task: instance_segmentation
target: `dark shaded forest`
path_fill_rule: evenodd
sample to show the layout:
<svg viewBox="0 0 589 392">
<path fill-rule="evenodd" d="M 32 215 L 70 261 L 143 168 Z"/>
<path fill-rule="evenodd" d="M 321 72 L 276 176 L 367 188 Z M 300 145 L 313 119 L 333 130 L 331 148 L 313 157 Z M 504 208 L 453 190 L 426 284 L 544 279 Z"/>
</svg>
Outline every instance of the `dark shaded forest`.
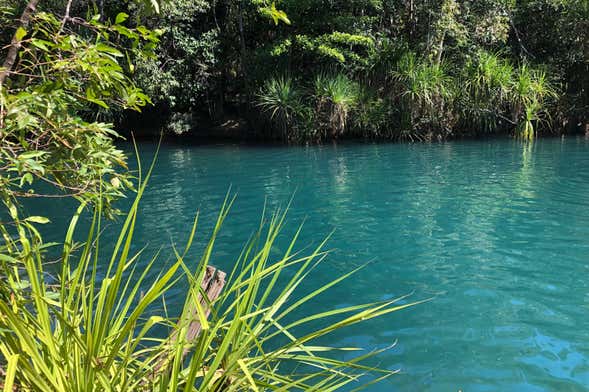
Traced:
<svg viewBox="0 0 589 392">
<path fill-rule="evenodd" d="M 163 30 L 156 58 L 140 64 L 135 75 L 136 82 L 152 97 L 154 104 L 143 117 L 139 131 L 149 126 L 157 132 L 213 134 L 217 132 L 293 141 L 314 141 L 353 137 L 418 141 L 493 134 L 517 135 L 526 138 L 543 135 L 586 131 L 589 111 L 589 2 L 582 0 L 560 1 L 544 0 L 516 1 L 506 0 L 462 1 L 452 0 L 285 0 L 270 4 L 279 15 L 270 17 L 259 1 L 181 1 L 163 5 L 160 17 L 153 19 L 150 27 Z"/>
<path fill-rule="evenodd" d="M 136 64 L 124 70 L 134 83 L 152 100 L 140 113 L 118 110 L 97 114 L 106 121 L 115 123 L 120 134 L 151 135 L 168 134 L 208 138 L 225 137 L 281 140 L 298 143 L 350 138 L 426 141 L 500 134 L 530 139 L 538 135 L 587 132 L 589 114 L 589 2 L 585 0 L 493 0 L 471 1 L 445 0 L 283 0 L 275 2 L 256 0 L 183 0 L 161 3 L 129 3 L 119 0 L 69 1 L 71 17 L 97 14 L 104 23 L 113 23 L 122 10 L 126 26 L 153 29 L 159 42 L 152 42 L 151 55 L 128 59 Z M 51 1 L 39 5 L 61 16 L 66 1 Z M 12 17 L 20 15 L 17 7 L 12 7 Z M 7 42 L 12 30 L 3 32 Z M 4 19 L 9 20 L 11 13 L 5 10 Z"/>
</svg>

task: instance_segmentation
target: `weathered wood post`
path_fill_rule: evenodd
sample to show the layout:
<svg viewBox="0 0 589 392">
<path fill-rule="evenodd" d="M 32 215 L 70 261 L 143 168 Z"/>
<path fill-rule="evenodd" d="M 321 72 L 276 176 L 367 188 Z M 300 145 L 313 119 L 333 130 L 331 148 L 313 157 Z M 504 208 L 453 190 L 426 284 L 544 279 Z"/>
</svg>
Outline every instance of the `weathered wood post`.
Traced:
<svg viewBox="0 0 589 392">
<path fill-rule="evenodd" d="M 202 293 L 206 293 L 206 299 L 199 293 L 197 300 L 200 304 L 207 318 L 210 314 L 210 310 L 209 304 L 215 301 L 219 296 L 225 284 L 226 273 L 211 266 L 207 266 L 201 285 Z M 186 341 L 192 343 L 196 340 L 202 328 L 198 315 L 196 303 L 188 311 L 186 315 L 178 321 L 178 326 L 188 323 L 188 329 L 186 335 Z M 162 372 L 170 358 L 170 352 L 164 352 L 154 369 L 153 378 L 158 374 Z M 178 338 L 178 328 L 170 336 L 168 342 L 170 347 Z M 189 349 L 185 348 L 182 355 L 182 359 L 188 354 Z"/>
</svg>

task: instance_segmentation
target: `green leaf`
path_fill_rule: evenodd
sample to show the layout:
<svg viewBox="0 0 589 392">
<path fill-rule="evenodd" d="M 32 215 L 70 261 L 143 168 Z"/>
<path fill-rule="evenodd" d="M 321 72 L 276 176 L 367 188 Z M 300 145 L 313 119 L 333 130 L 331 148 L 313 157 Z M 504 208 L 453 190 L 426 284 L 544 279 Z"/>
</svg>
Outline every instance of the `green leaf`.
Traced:
<svg viewBox="0 0 589 392">
<path fill-rule="evenodd" d="M 47 154 L 47 152 L 41 151 L 30 151 L 19 155 L 19 159 L 23 159 L 23 160 L 27 159 L 31 159 L 40 157 Z"/>
<path fill-rule="evenodd" d="M 49 46 L 52 46 L 53 44 L 47 41 L 39 39 L 33 39 L 31 42 L 32 45 L 44 51 L 48 51 L 49 50 Z"/>
<path fill-rule="evenodd" d="M 123 57 L 123 54 L 118 50 L 117 49 L 107 45 L 100 43 L 96 45 L 96 49 L 102 52 L 108 53 L 111 54 L 116 57 Z"/>
<path fill-rule="evenodd" d="M 36 171 L 40 173 L 44 173 L 45 171 L 45 169 L 43 165 L 42 165 L 38 162 L 36 160 L 28 159 L 27 161 L 26 159 L 26 164 L 30 170 Z"/>
<path fill-rule="evenodd" d="M 90 98 L 87 97 L 87 99 L 88 101 L 93 103 L 105 109 L 109 109 L 108 105 L 102 100 Z"/>
<path fill-rule="evenodd" d="M 30 216 L 25 219 L 25 221 L 34 223 L 43 224 L 49 223 L 50 221 L 48 218 L 40 216 Z"/>
<path fill-rule="evenodd" d="M 258 391 L 259 391 L 250 371 L 249 370 L 243 359 L 238 359 L 237 362 L 240 367 L 243 371 L 246 376 L 246 378 L 248 381 L 252 390 L 257 392 Z"/>
<path fill-rule="evenodd" d="M 12 392 L 13 390 L 14 381 L 16 373 L 19 356 L 19 354 L 15 354 L 8 357 L 7 360 L 8 365 L 7 368 L 4 382 L 4 386 L 3 391 L 6 392 Z"/>
<path fill-rule="evenodd" d="M 27 280 L 20 280 L 22 281 L 15 282 L 11 284 L 11 288 L 15 291 L 20 291 L 25 290 L 31 287 L 31 285 L 29 281 Z"/>
<path fill-rule="evenodd" d="M 20 184 L 21 188 L 25 183 L 28 183 L 30 185 L 32 185 L 33 181 L 33 177 L 31 173 L 26 173 L 21 177 Z"/>
<path fill-rule="evenodd" d="M 276 5 L 274 1 L 269 7 L 264 7 L 259 10 L 266 16 L 272 19 L 276 26 L 277 24 L 278 26 L 279 21 L 281 21 L 288 25 L 292 24 L 291 23 L 285 12 L 276 8 Z"/>
<path fill-rule="evenodd" d="M 121 12 L 116 16 L 115 21 L 116 24 L 120 24 L 124 22 L 128 19 L 129 15 L 123 12 Z"/>
<path fill-rule="evenodd" d="M 21 41 L 27 33 L 27 32 L 22 26 L 18 28 L 15 33 L 15 37 L 16 41 Z"/>
</svg>

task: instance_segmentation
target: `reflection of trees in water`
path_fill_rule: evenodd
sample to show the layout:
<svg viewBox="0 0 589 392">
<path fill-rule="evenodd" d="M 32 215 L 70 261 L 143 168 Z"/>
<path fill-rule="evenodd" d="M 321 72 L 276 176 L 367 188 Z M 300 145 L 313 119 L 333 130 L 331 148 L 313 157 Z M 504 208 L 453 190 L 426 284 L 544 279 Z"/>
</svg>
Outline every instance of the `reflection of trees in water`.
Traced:
<svg viewBox="0 0 589 392">
<path fill-rule="evenodd" d="M 535 169 L 534 165 L 535 159 L 535 145 L 534 140 L 526 142 L 521 142 L 522 156 L 521 170 L 515 184 L 517 193 L 521 196 L 529 199 L 536 198 L 536 193 L 532 182 L 534 179 Z"/>
<path fill-rule="evenodd" d="M 404 227 L 404 232 L 400 233 L 408 240 L 407 246 L 414 249 L 414 267 L 422 272 L 442 268 L 446 269 L 452 267 L 447 258 L 449 250 L 447 244 L 448 236 L 444 235 L 453 226 L 453 217 L 448 214 L 454 202 L 454 197 L 449 187 L 453 177 L 452 166 L 455 153 L 453 144 L 409 146 L 409 152 L 410 160 L 403 173 L 404 181 L 402 197 L 399 201 L 400 206 L 398 210 L 403 216 L 400 222 Z"/>
<path fill-rule="evenodd" d="M 345 155 L 336 150 L 334 156 L 329 159 L 327 171 L 327 181 L 329 189 L 327 200 L 329 205 L 328 211 L 334 225 L 345 220 L 345 215 L 350 213 L 354 209 L 354 205 L 364 196 L 361 193 L 365 186 L 362 181 L 358 176 L 350 175 L 349 158 Z M 361 162 L 351 162 L 353 172 L 357 173 L 361 168 Z"/>
</svg>

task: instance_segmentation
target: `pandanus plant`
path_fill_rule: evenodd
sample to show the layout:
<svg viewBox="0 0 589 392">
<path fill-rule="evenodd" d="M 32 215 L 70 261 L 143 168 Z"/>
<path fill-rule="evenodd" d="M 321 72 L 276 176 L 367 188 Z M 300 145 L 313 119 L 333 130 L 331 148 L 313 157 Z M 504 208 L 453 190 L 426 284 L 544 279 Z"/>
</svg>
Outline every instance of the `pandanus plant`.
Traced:
<svg viewBox="0 0 589 392">
<path fill-rule="evenodd" d="M 452 78 L 447 74 L 443 63 L 435 64 L 425 60 L 419 60 L 414 53 L 408 52 L 398 61 L 396 69 L 392 73 L 392 77 L 396 84 L 395 89 L 401 97 L 402 112 L 407 114 L 405 121 L 406 133 L 409 138 L 429 138 L 434 130 L 448 132 L 451 127 L 449 123 L 452 116 L 450 111 L 455 91 Z"/>
<path fill-rule="evenodd" d="M 535 124 L 548 119 L 548 112 L 546 107 L 549 99 L 557 97 L 557 92 L 549 82 L 544 71 L 531 68 L 524 63 L 518 69 L 513 80 L 510 93 L 510 97 L 513 120 L 517 125 L 517 135 L 525 140 L 531 140 L 536 136 Z"/>
<path fill-rule="evenodd" d="M 504 115 L 508 108 L 512 83 L 513 67 L 508 60 L 501 58 L 498 54 L 481 51 L 473 61 L 469 62 L 465 68 L 463 78 L 465 88 L 459 91 L 459 110 L 466 126 L 480 128 L 490 132 L 494 131 L 501 119 L 505 119 Z"/>
<path fill-rule="evenodd" d="M 265 116 L 273 128 L 277 129 L 281 137 L 286 140 L 295 136 L 300 124 L 298 120 L 303 111 L 304 106 L 301 95 L 294 85 L 293 80 L 289 77 L 275 77 L 268 80 L 264 85 L 257 98 L 257 106 L 261 108 L 262 112 Z"/>
<path fill-rule="evenodd" d="M 338 73 L 334 76 L 323 73 L 315 77 L 314 88 L 314 93 L 317 106 L 317 112 L 322 122 L 320 126 L 330 132 L 332 137 L 336 137 L 342 135 L 346 129 L 350 112 L 355 108 L 358 102 L 359 88 L 358 84 L 343 74 Z"/>
</svg>

